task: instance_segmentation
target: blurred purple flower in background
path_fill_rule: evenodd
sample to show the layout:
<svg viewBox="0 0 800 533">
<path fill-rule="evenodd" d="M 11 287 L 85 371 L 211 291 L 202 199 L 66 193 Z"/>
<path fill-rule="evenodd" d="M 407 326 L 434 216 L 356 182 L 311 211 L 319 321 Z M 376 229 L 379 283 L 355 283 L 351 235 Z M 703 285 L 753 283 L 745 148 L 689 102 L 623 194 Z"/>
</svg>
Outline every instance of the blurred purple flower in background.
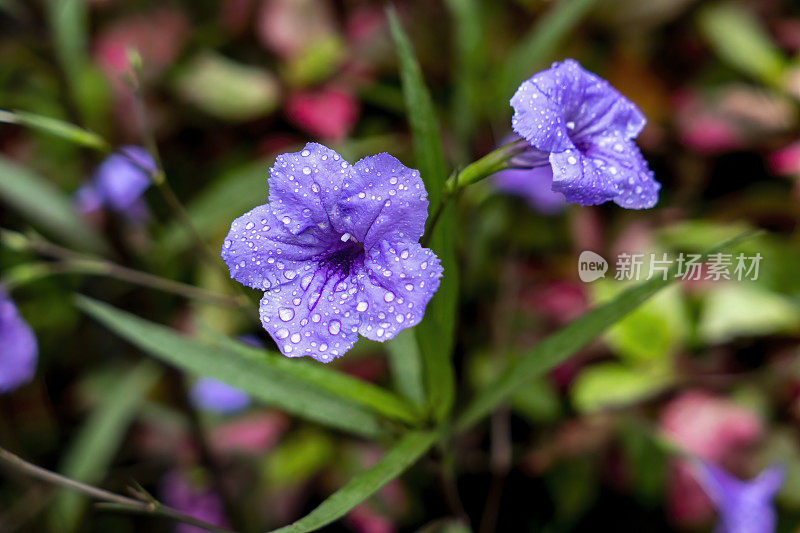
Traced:
<svg viewBox="0 0 800 533">
<path fill-rule="evenodd" d="M 20 315 L 16 307 L 4 288 L 0 285 L 0 394 L 8 393 L 31 381 L 35 374 L 38 355 L 38 343 L 33 331 Z"/>
<path fill-rule="evenodd" d="M 642 131 L 646 121 L 639 109 L 604 80 L 585 70 L 574 60 L 568 59 L 524 81 L 510 101 L 515 113 L 511 122 L 514 131 L 529 142 L 532 149 L 525 152 L 527 167 L 531 168 L 551 166 L 553 181 L 552 189 L 563 194 L 569 202 L 585 205 L 596 205 L 612 200 L 622 207 L 635 209 L 648 208 L 655 205 L 660 184 L 655 180 L 633 139 Z"/>
<path fill-rule="evenodd" d="M 697 467 L 700 482 L 714 503 L 718 513 L 717 533 L 771 533 L 775 531 L 776 523 L 776 514 L 771 501 L 784 482 L 785 474 L 783 467 L 774 466 L 765 470 L 756 478 L 748 482 L 741 481 L 713 463 L 707 462 L 698 462 Z"/>
<path fill-rule="evenodd" d="M 494 184 L 498 190 L 524 198 L 532 209 L 544 215 L 554 215 L 563 211 L 566 201 L 563 194 L 553 191 L 553 174 L 549 162 L 542 163 L 539 152 L 535 150 L 527 150 L 511 158 L 510 162 L 511 168 L 499 172 L 494 175 Z M 520 138 L 515 135 L 508 135 L 500 144 L 507 144 Z"/>
<path fill-rule="evenodd" d="M 250 403 L 250 399 L 248 395 L 237 388 L 212 378 L 202 377 L 197 380 L 190 391 L 190 398 L 194 406 L 200 409 L 214 412 L 222 414 L 230 414 L 241 410 L 247 407 Z"/>
<path fill-rule="evenodd" d="M 422 318 L 427 303 L 438 288 L 442 270 L 438 258 L 419 244 L 427 216 L 427 194 L 418 171 L 409 169 L 387 153 L 371 156 L 351 165 L 335 152 L 319 144 L 309 142 L 303 151 L 280 155 L 269 173 L 269 203 L 258 207 L 235 220 L 223 244 L 222 255 L 234 279 L 250 287 L 266 291 L 260 305 L 261 323 L 275 340 L 283 354 L 291 357 L 310 356 L 325 363 L 346 352 L 356 341 L 359 335 L 381 342 L 391 339 L 401 330 L 416 325 Z"/>
<path fill-rule="evenodd" d="M 195 486 L 180 471 L 174 470 L 165 475 L 161 483 L 161 495 L 165 504 L 182 513 L 202 521 L 221 527 L 227 527 L 228 525 L 221 500 L 213 488 Z M 178 533 L 200 533 L 206 531 L 200 528 L 186 524 L 179 523 L 174 530 Z"/>
<path fill-rule="evenodd" d="M 84 213 L 95 211 L 101 207 L 108 208 L 134 220 L 143 218 L 147 211 L 141 196 L 151 184 L 150 174 L 156 171 L 156 164 L 152 157 L 145 149 L 135 146 L 123 146 L 104 160 L 95 172 L 90 182 L 84 185 L 76 192 L 75 201 L 79 210 Z"/>
</svg>

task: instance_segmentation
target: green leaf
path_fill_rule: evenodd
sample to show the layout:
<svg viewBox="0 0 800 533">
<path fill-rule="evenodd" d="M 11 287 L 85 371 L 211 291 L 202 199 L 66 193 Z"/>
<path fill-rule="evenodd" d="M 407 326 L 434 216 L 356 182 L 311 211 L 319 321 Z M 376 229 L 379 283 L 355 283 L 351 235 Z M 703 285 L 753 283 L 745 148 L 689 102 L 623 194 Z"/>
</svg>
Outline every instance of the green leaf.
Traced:
<svg viewBox="0 0 800 533">
<path fill-rule="evenodd" d="M 748 282 L 733 282 L 711 287 L 704 297 L 698 327 L 698 334 L 702 340 L 708 343 L 723 343 L 738 337 L 766 335 L 780 333 L 796 332 L 800 323 L 800 309 L 795 303 L 784 296 Z"/>
<path fill-rule="evenodd" d="M 417 166 L 427 190 L 429 202 L 429 215 L 435 214 L 441 200 L 447 174 L 436 111 L 424 80 L 420 66 L 414 54 L 409 40 L 394 10 L 390 8 L 387 13 L 391 31 L 397 50 L 400 65 L 400 74 L 408 119 L 413 139 Z"/>
<path fill-rule="evenodd" d="M 391 340 L 386 343 L 386 348 L 389 354 L 389 360 L 391 372 L 395 387 L 398 391 L 417 405 L 424 405 L 425 401 L 421 358 L 415 332 L 413 329 L 402 331 Z"/>
<path fill-rule="evenodd" d="M 332 393 L 342 398 L 370 409 L 376 413 L 397 420 L 409 423 L 418 423 L 421 419 L 421 414 L 417 408 L 394 394 L 380 387 L 314 362 L 287 358 L 280 354 L 251 346 L 220 335 L 214 335 L 214 341 L 220 346 L 231 350 L 251 360 L 267 364 L 311 385 Z"/>
<path fill-rule="evenodd" d="M 280 90 L 277 79 L 272 74 L 258 68 L 238 63 L 220 55 L 209 52 L 205 52 L 193 59 L 178 72 L 174 81 L 174 88 L 181 97 L 214 117 L 232 121 L 251 120 L 265 115 L 275 110 L 279 102 Z"/>
<path fill-rule="evenodd" d="M 487 415 L 499 404 L 505 401 L 519 388 L 567 359 L 601 334 L 610 327 L 674 281 L 675 264 L 666 279 L 658 278 L 651 279 L 627 290 L 611 301 L 597 307 L 544 340 L 517 360 L 498 378 L 474 398 L 456 421 L 456 431 L 463 431 Z M 706 258 L 710 254 L 733 247 L 740 242 L 751 237 L 754 233 L 747 233 L 731 240 L 704 254 Z"/>
<path fill-rule="evenodd" d="M 316 474 L 333 460 L 337 459 L 336 448 L 331 438 L 324 433 L 307 428 L 291 434 L 281 442 L 279 446 L 269 452 L 265 459 L 264 468 L 265 482 L 272 488 L 282 488 L 303 483 Z"/>
<path fill-rule="evenodd" d="M 767 84 L 779 85 L 788 62 L 786 58 L 754 15 L 741 6 L 725 3 L 708 6 L 700 11 L 698 18 L 701 31 L 717 54 L 733 67 L 750 76 Z"/>
<path fill-rule="evenodd" d="M 227 383 L 246 392 L 256 399 L 284 410 L 289 413 L 324 425 L 366 437 L 377 437 L 383 434 L 379 419 L 363 408 L 351 403 L 296 377 L 264 361 L 257 361 L 243 357 L 236 352 L 215 347 L 180 335 L 168 328 L 145 320 L 95 300 L 78 296 L 77 306 L 114 332 L 148 353 L 168 363 L 200 376 L 209 376 Z"/>
<path fill-rule="evenodd" d="M 570 388 L 570 393 L 573 405 L 578 411 L 586 413 L 600 410 L 606 408 L 624 406 L 654 396 L 672 384 L 674 380 L 671 372 L 667 369 L 660 365 L 649 368 L 644 368 L 640 366 L 629 366 L 618 363 L 610 362 L 592 365 L 581 372 Z"/>
<path fill-rule="evenodd" d="M 479 95 L 482 69 L 485 62 L 485 46 L 480 5 L 477 0 L 446 0 L 446 4 L 452 15 L 455 37 L 455 56 L 454 80 L 455 84 L 452 101 L 452 121 L 454 134 L 458 138 L 461 149 L 465 154 L 469 151 L 470 138 L 475 132 L 474 126 L 479 108 Z"/>
<path fill-rule="evenodd" d="M 538 20 L 536 24 L 522 39 L 507 59 L 505 71 L 501 77 L 500 100 L 506 107 L 508 100 L 522 81 L 545 66 L 548 61 L 552 60 L 558 46 L 570 31 L 574 29 L 577 25 L 594 6 L 598 0 L 559 0 Z"/>
<path fill-rule="evenodd" d="M 107 248 L 100 235 L 83 221 L 74 210 L 69 198 L 49 182 L 30 169 L 20 166 L 7 158 L 0 156 L 0 200 L 18 211 L 33 223 L 38 225 L 63 241 L 83 250 L 98 252 L 104 252 Z"/>
<path fill-rule="evenodd" d="M 437 419 L 443 419 L 451 410 L 455 393 L 454 374 L 451 358 L 454 343 L 455 317 L 458 284 L 455 251 L 455 208 L 451 205 L 444 208 L 430 242 L 431 248 L 441 260 L 444 272 L 440 287 L 427 307 L 424 320 L 415 328 L 422 360 L 428 403 Z M 407 113 L 413 137 L 417 164 L 426 187 L 429 203 L 429 225 L 441 202 L 446 178 L 445 164 L 435 109 L 410 43 L 394 11 L 389 9 L 387 15 L 400 62 L 400 71 Z"/>
<path fill-rule="evenodd" d="M 8 111 L 0 110 L 0 122 L 17 124 L 41 131 L 63 139 L 69 142 L 102 151 L 110 150 L 108 143 L 97 134 L 61 120 L 22 111 Z"/>
<path fill-rule="evenodd" d="M 344 486 L 320 504 L 317 508 L 300 520 L 288 526 L 275 530 L 275 533 L 304 533 L 316 530 L 334 522 L 375 493 L 386 484 L 400 475 L 420 458 L 433 444 L 438 436 L 436 432 L 414 431 L 407 434 L 372 467 L 356 476 Z"/>
<path fill-rule="evenodd" d="M 87 60 L 88 15 L 85 0 L 47 0 L 47 12 L 51 31 L 53 35 L 53 48 L 73 88 L 77 86 L 77 79 Z"/>
<path fill-rule="evenodd" d="M 68 478 L 90 484 L 95 484 L 103 480 L 105 474 L 130 425 L 140 406 L 161 375 L 161 369 L 151 361 L 144 361 L 132 370 L 123 374 L 113 385 L 107 389 L 107 394 L 78 433 L 64 455 L 60 472 Z M 49 519 L 53 530 L 68 532 L 74 531 L 78 525 L 87 500 L 77 492 L 68 490 L 60 490 L 53 502 Z"/>
<path fill-rule="evenodd" d="M 224 173 L 201 192 L 187 205 L 187 211 L 195 229 L 201 237 L 207 238 L 226 233 L 233 219 L 257 206 L 266 202 L 268 193 L 267 177 L 269 165 L 269 161 L 263 160 L 247 164 Z M 160 239 L 161 248 L 175 254 L 192 244 L 182 224 L 174 223 L 166 231 Z"/>
</svg>

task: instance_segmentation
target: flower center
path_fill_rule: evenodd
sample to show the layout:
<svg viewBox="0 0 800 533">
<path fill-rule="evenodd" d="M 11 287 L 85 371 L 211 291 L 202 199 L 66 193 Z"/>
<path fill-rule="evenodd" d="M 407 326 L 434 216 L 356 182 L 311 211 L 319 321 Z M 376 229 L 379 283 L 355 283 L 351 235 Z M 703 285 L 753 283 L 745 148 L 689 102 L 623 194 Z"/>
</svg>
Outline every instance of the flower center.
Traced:
<svg viewBox="0 0 800 533">
<path fill-rule="evenodd" d="M 344 277 L 349 275 L 353 268 L 359 260 L 363 260 L 364 250 L 364 244 L 356 240 L 353 236 L 348 233 L 344 233 L 340 238 L 342 244 L 338 246 L 319 259 L 319 263 L 321 267 L 325 267 L 336 273 Z"/>
</svg>

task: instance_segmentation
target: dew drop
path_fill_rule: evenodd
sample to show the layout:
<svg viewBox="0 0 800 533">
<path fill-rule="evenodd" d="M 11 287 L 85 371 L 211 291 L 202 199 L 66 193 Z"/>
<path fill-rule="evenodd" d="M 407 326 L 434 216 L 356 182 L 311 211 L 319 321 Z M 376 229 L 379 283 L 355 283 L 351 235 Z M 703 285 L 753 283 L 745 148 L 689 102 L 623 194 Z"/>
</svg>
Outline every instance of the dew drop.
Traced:
<svg viewBox="0 0 800 533">
<path fill-rule="evenodd" d="M 301 335 L 298 333 L 294 333 L 291 337 L 290 339 L 292 343 L 296 344 L 300 342 L 301 338 Z"/>
<path fill-rule="evenodd" d="M 388 303 L 393 301 L 395 298 L 395 294 L 391 292 L 387 292 L 384 296 L 384 300 Z"/>
<path fill-rule="evenodd" d="M 289 335 L 289 331 L 285 328 L 280 328 L 280 329 L 276 331 L 276 337 L 280 339 L 284 339 L 285 338 Z"/>
<path fill-rule="evenodd" d="M 410 283 L 407 283 L 405 286 L 406 290 L 411 291 L 414 289 L 414 285 Z"/>
<path fill-rule="evenodd" d="M 357 311 L 361 312 L 366 311 L 368 307 L 368 303 L 366 302 L 359 302 L 356 308 L 358 310 Z"/>
<path fill-rule="evenodd" d="M 279 316 L 282 321 L 287 322 L 293 319 L 295 314 L 295 311 L 289 308 L 283 308 L 279 310 Z"/>
<path fill-rule="evenodd" d="M 341 323 L 337 320 L 332 320 L 329 325 L 328 329 L 330 334 L 335 335 L 337 335 L 340 331 L 341 327 Z"/>
</svg>

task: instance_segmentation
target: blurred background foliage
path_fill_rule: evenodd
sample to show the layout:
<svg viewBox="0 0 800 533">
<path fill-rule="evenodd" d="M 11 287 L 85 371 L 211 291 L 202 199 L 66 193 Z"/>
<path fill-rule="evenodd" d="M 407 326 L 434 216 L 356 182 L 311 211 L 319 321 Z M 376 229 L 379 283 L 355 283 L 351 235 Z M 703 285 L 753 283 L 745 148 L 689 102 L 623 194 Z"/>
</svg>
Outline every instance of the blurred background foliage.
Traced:
<svg viewBox="0 0 800 533">
<path fill-rule="evenodd" d="M 459 397 L 479 389 L 540 339 L 623 290 L 611 277 L 590 285 L 579 282 L 575 266 L 580 251 L 591 249 L 610 259 L 622 252 L 699 252 L 754 227 L 769 231 L 732 251 L 763 255 L 757 282 L 681 282 L 636 310 L 573 358 L 515 394 L 509 404 L 457 442 L 455 467 L 461 502 L 474 531 L 584 531 L 604 524 L 618 531 L 710 530 L 714 509 L 685 464 L 668 452 L 673 445 L 749 477 L 776 460 L 787 466 L 788 477 L 779 497 L 780 531 L 794 531 L 800 521 L 800 232 L 800 7 L 788 0 L 703 2 L 698 0 L 445 0 L 395 1 L 431 91 L 450 168 L 462 166 L 494 148 L 509 131 L 509 98 L 520 82 L 555 59 L 575 57 L 639 105 L 650 121 L 638 141 L 663 187 L 658 207 L 636 213 L 609 206 L 570 209 L 550 218 L 531 211 L 521 199 L 497 195 L 488 180 L 464 192 L 458 205 L 457 250 L 462 286 L 454 357 Z M 106 145 L 143 144 L 149 126 L 155 134 L 167 176 L 202 238 L 216 251 L 233 218 L 266 201 L 266 172 L 275 156 L 318 139 L 351 160 L 387 150 L 410 166 L 413 157 L 395 51 L 382 2 L 360 0 L 33 0 L 1 0 L 0 10 L 0 108 L 60 119 L 90 131 L 55 135 L 34 116 L 2 114 L 0 132 L 0 227 L 36 231 L 56 242 L 109 257 L 128 266 L 235 296 L 223 275 L 197 258 L 197 250 L 156 191 L 147 192 L 148 217 L 134 222 L 109 213 L 78 216 L 72 195 L 103 159 Z M 0 401 L 0 443 L 51 469 L 120 491 L 133 481 L 162 498 L 168 473 L 177 472 L 195 486 L 208 486 L 210 477 L 193 443 L 179 372 L 163 368 L 77 311 L 72 296 L 78 291 L 190 334 L 256 335 L 269 347 L 272 340 L 242 314 L 92 275 L 36 276 L 36 254 L 7 245 L 0 249 L 0 273 L 22 282 L 14 298 L 37 334 L 41 349 L 37 380 Z M 295 520 L 380 456 L 381 447 L 256 404 L 234 416 L 201 412 L 201 421 L 244 529 L 263 530 Z M 0 484 L 0 529 L 40 531 L 167 531 L 174 523 L 99 511 L 80 498 L 13 476 Z M 369 532 L 464 530 L 435 483 L 436 470 L 425 461 L 352 511 L 329 530 Z M 331 364 L 342 371 L 385 386 L 391 381 L 385 347 L 362 339 L 348 355 Z M 141 92 L 150 126 L 138 111 L 130 76 L 130 47 L 142 58 Z"/>
</svg>

